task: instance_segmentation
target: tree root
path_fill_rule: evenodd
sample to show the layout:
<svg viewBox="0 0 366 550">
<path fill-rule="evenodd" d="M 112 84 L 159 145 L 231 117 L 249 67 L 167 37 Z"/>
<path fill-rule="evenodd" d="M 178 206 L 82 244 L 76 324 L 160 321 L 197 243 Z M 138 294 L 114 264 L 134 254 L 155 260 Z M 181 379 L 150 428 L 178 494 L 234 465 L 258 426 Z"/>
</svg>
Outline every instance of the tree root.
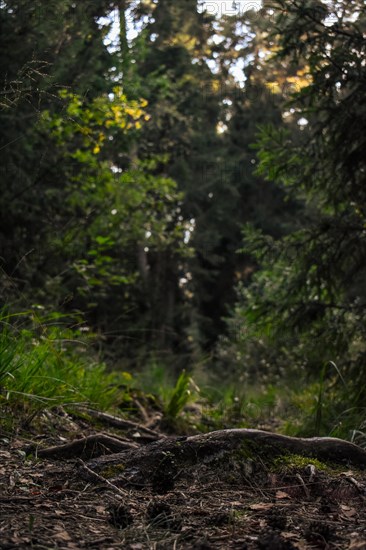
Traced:
<svg viewBox="0 0 366 550">
<path fill-rule="evenodd" d="M 201 462 L 208 464 L 217 458 L 221 459 L 227 455 L 238 453 L 242 460 L 251 459 L 255 462 L 271 460 L 277 456 L 289 454 L 300 455 L 322 461 L 356 467 L 362 469 L 366 469 L 366 451 L 354 444 L 337 438 L 319 437 L 306 439 L 293 437 L 252 429 L 228 429 L 188 437 L 168 438 L 114 455 L 101 457 L 90 463 L 90 467 L 98 471 L 123 463 L 124 471 L 139 469 L 142 478 L 150 477 L 158 469 L 163 470 L 170 467 L 167 461 L 167 456 L 176 469 Z"/>
</svg>

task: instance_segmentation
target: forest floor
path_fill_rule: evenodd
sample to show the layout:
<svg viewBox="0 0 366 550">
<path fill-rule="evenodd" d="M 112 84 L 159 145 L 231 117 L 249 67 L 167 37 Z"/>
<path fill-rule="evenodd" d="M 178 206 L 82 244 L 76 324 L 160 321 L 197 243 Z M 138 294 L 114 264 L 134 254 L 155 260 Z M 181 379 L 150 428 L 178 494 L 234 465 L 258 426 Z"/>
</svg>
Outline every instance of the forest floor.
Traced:
<svg viewBox="0 0 366 550">
<path fill-rule="evenodd" d="M 0 549 L 7 549 L 118 549 L 134 550 L 153 549 L 254 549 L 284 550 L 297 549 L 339 549 L 366 550 L 366 475 L 356 468 L 328 467 L 311 459 L 293 460 L 273 468 L 260 456 L 238 463 L 223 455 L 222 460 L 202 460 L 173 472 L 174 482 L 169 484 L 169 461 L 150 479 L 132 481 L 122 474 L 117 481 L 93 472 L 92 454 L 66 457 L 41 457 L 37 450 L 67 443 L 100 432 L 94 422 L 50 414 L 42 430 L 13 433 L 3 431 L 0 436 Z M 123 432 L 111 428 L 108 433 L 131 446 L 130 453 L 136 448 L 151 446 L 147 432 L 129 429 Z"/>
</svg>

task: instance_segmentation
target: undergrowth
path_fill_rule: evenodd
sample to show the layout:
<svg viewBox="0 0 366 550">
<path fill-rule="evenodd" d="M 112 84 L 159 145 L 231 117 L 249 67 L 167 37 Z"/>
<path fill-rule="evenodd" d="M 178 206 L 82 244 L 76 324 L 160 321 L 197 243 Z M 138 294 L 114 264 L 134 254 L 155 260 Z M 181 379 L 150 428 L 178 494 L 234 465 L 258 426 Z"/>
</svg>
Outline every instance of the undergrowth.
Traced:
<svg viewBox="0 0 366 550">
<path fill-rule="evenodd" d="M 165 365 L 152 362 L 150 366 L 140 375 L 140 384 L 144 391 L 151 392 L 156 396 L 160 403 L 162 412 L 162 424 L 164 428 L 170 431 L 184 432 L 188 428 L 188 424 L 193 424 L 195 420 L 184 413 L 188 405 L 198 400 L 200 396 L 200 390 L 189 373 L 183 370 L 175 381 L 173 375 Z"/>
<path fill-rule="evenodd" d="M 176 379 L 166 364 L 150 363 L 140 377 L 125 373 L 109 372 L 106 365 L 96 360 L 89 332 L 84 327 L 57 313 L 41 319 L 32 311 L 14 315 L 4 312 L 0 316 L 0 425 L 28 423 L 43 410 L 61 406 L 81 411 L 85 406 L 127 414 L 134 410 L 133 394 L 137 394 L 139 403 L 146 402 L 146 407 L 161 411 L 161 428 L 176 433 L 221 429 L 237 427 L 265 429 L 295 436 L 333 436 L 348 439 L 366 448 L 366 408 L 352 406 L 352 395 L 347 392 L 347 380 L 343 379 L 334 364 L 324 367 L 317 380 L 299 380 L 296 384 L 286 380 L 276 385 L 261 383 L 251 385 L 219 379 L 199 380 L 200 389 L 195 383 L 193 374 L 183 371 Z"/>
<path fill-rule="evenodd" d="M 102 410 L 110 409 L 116 405 L 121 397 L 121 382 L 125 376 L 107 373 L 105 365 L 94 360 L 90 344 L 82 329 L 76 327 L 68 329 L 65 325 L 65 319 L 57 313 L 44 319 L 38 318 L 32 311 L 16 315 L 2 313 L 0 320 L 0 421 L 3 423 L 12 418 L 26 419 L 31 418 L 43 409 L 61 406 L 92 406 Z"/>
</svg>

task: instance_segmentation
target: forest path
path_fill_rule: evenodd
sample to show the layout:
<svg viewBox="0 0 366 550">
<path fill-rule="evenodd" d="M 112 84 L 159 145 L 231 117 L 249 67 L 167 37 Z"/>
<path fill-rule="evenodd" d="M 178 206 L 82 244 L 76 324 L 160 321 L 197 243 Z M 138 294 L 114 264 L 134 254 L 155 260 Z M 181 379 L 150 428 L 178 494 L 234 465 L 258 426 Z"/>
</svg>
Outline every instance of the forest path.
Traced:
<svg viewBox="0 0 366 550">
<path fill-rule="evenodd" d="M 254 430 L 228 430 L 190 437 L 166 437 L 156 442 L 137 445 L 135 437 L 121 437 L 112 432 L 112 441 L 119 441 L 128 448 L 117 454 L 92 458 L 92 451 L 85 446 L 86 456 L 75 447 L 75 456 L 71 458 L 43 458 L 25 455 L 24 448 L 28 453 L 30 440 L 20 436 L 0 435 L 0 549 L 26 548 L 70 550 L 88 548 L 139 550 L 148 549 L 265 549 L 272 550 L 341 549 L 366 550 L 366 475 L 351 463 L 342 465 L 326 464 L 314 458 L 300 456 L 283 447 L 284 441 L 293 439 Z M 50 430 L 41 436 L 34 436 L 32 444 L 37 441 L 40 448 L 79 440 L 70 434 L 66 437 Z M 100 453 L 95 437 L 97 431 L 83 420 L 78 427 L 84 436 L 93 436 L 94 449 Z M 329 440 L 320 440 L 320 445 L 330 450 Z M 106 451 L 109 434 L 102 442 Z M 244 435 L 257 433 L 257 440 Z M 261 433 L 267 437 L 265 445 Z M 342 450 L 349 450 L 348 443 Z"/>
</svg>

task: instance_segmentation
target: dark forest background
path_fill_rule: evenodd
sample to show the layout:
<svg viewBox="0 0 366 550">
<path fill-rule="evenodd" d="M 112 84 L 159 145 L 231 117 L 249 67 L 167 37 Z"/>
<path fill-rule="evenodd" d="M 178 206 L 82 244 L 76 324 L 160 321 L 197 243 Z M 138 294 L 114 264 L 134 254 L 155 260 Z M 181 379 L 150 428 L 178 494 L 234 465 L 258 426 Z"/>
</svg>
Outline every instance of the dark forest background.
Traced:
<svg viewBox="0 0 366 550">
<path fill-rule="evenodd" d="M 60 0 L 1 0 L 0 9 L 0 297 L 5 327 L 17 325 L 16 334 L 31 346 L 50 338 L 49 326 L 63 328 L 63 353 L 70 353 L 66 340 L 91 338 L 88 352 L 107 365 L 107 370 L 135 374 L 161 369 L 175 378 L 184 370 L 216 387 L 230 388 L 233 404 L 241 389 L 256 387 L 274 404 L 291 388 L 299 392 L 294 399 L 302 432 L 363 433 L 365 413 L 366 307 L 366 15 L 364 1 L 278 0 L 260 2 L 199 2 L 191 0 L 90 1 Z M 0 379 L 9 380 L 9 355 L 4 352 Z"/>
</svg>

